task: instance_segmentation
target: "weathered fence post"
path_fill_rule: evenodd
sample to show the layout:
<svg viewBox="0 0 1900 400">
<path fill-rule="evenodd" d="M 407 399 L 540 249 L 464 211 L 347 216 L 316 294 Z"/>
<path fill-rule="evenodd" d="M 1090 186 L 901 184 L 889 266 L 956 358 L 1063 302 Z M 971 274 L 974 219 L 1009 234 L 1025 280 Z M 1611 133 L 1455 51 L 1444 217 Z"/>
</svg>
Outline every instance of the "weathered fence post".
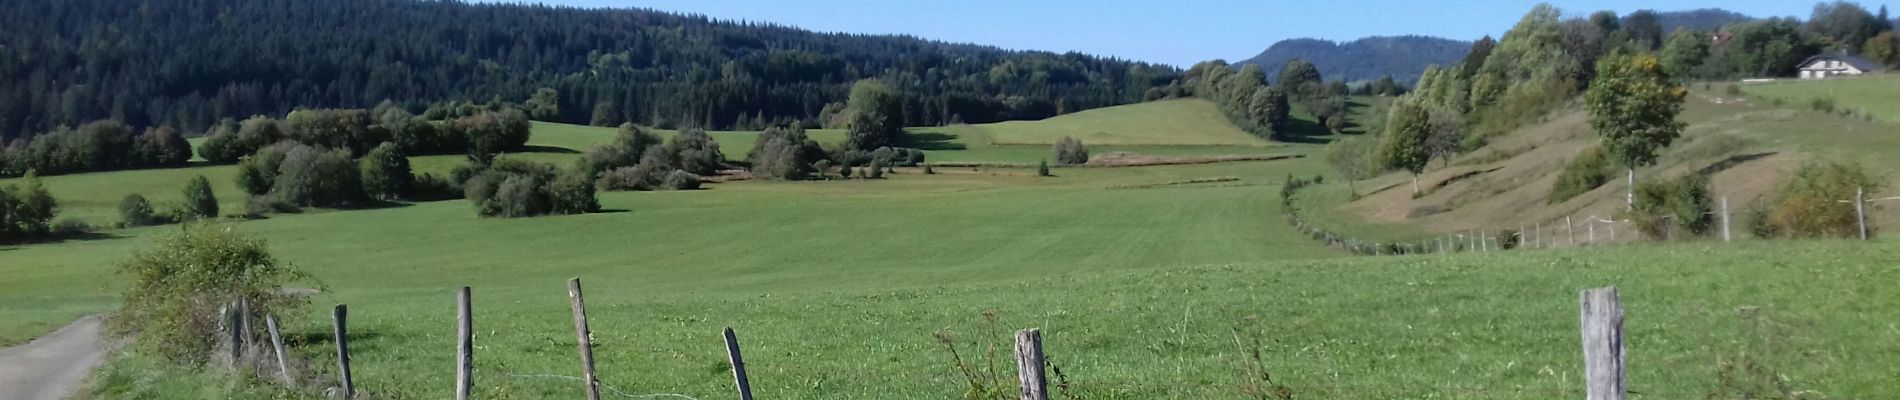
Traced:
<svg viewBox="0 0 1900 400">
<path fill-rule="evenodd" d="M 238 300 L 234 300 L 226 305 L 224 319 L 226 331 L 226 337 L 222 339 L 229 347 L 228 361 L 231 369 L 235 371 L 240 367 L 242 340 L 240 325 L 241 320 Z"/>
<path fill-rule="evenodd" d="M 1594 219 L 1589 221 L 1587 226 L 1588 230 L 1588 240 L 1590 244 L 1596 244 L 1596 238 L 1594 226 L 1598 223 Z"/>
<path fill-rule="evenodd" d="M 1014 355 L 1018 366 L 1020 384 L 1020 400 L 1047 400 L 1047 387 L 1045 379 L 1043 346 L 1039 329 L 1032 328 L 1016 332 L 1015 339 Z"/>
<path fill-rule="evenodd" d="M 1723 237 L 1725 242 L 1732 242 L 1731 227 L 1728 198 L 1723 196 L 1721 203 Z"/>
<path fill-rule="evenodd" d="M 1868 240 L 1869 236 L 1867 222 L 1867 218 L 1865 210 L 1865 197 L 1864 188 L 1857 188 L 1855 203 L 1860 240 Z"/>
<path fill-rule="evenodd" d="M 583 376 L 588 400 L 600 400 L 599 385 L 594 364 L 594 359 L 591 349 L 591 333 L 588 326 L 580 280 L 578 277 L 569 280 L 569 293 L 577 337 L 577 345 L 582 364 Z"/>
<path fill-rule="evenodd" d="M 733 328 L 727 327 L 723 333 L 725 343 L 733 373 L 736 388 L 739 392 L 741 400 L 753 400 L 748 377 L 738 341 Z"/>
<path fill-rule="evenodd" d="M 292 385 L 294 381 L 288 371 L 287 362 L 287 357 L 285 353 L 280 331 L 273 316 L 266 314 L 265 319 L 270 336 L 279 372 L 280 377 L 285 385 Z"/>
<path fill-rule="evenodd" d="M 1584 355 L 1587 400 L 1622 400 L 1626 398 L 1627 386 L 1625 375 L 1625 354 L 1623 332 L 1624 314 L 1618 291 L 1615 287 L 1584 290 L 1580 296 L 1582 346 Z"/>
<path fill-rule="evenodd" d="M 1544 248 L 1544 245 L 1542 241 L 1542 222 L 1540 221 L 1535 224 L 1536 228 L 1535 241 L 1535 246 L 1540 249 Z"/>
<path fill-rule="evenodd" d="M 1571 216 L 1566 216 L 1565 220 L 1566 222 L 1566 228 L 1568 239 L 1568 241 L 1571 246 L 1575 246 L 1575 242 L 1574 227 Z"/>
<path fill-rule="evenodd" d="M 354 390 L 351 372 L 347 338 L 347 307 L 343 304 L 338 304 L 333 309 L 333 327 L 334 341 L 338 357 L 340 384 L 339 390 L 342 397 L 346 399 L 353 397 Z"/>
<path fill-rule="evenodd" d="M 1607 222 L 1609 229 L 1609 239 L 1613 244 L 1616 240 L 1616 230 L 1615 226 L 1616 222 L 1613 218 Z"/>
<path fill-rule="evenodd" d="M 470 398 L 472 390 L 473 347 L 472 296 L 470 287 L 465 286 L 458 289 L 456 298 L 457 304 L 457 343 L 455 400 L 466 400 Z"/>
</svg>

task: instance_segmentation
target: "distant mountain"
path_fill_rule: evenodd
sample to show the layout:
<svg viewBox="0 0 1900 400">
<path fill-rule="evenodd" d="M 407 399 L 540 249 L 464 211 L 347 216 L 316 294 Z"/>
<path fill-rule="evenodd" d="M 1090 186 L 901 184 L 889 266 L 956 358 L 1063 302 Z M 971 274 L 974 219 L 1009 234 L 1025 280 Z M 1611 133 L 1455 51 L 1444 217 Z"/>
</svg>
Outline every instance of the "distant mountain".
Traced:
<svg viewBox="0 0 1900 400">
<path fill-rule="evenodd" d="M 1702 31 L 1712 31 L 1729 24 L 1753 20 L 1755 18 L 1739 13 L 1721 9 L 1710 8 L 1684 11 L 1658 12 L 1658 19 L 1665 35 L 1679 28 L 1685 28 Z"/>
<path fill-rule="evenodd" d="M 1460 61 L 1470 48 L 1471 42 L 1424 36 L 1399 36 L 1395 37 L 1370 37 L 1344 43 L 1315 39 L 1295 39 L 1279 41 L 1255 57 L 1235 63 L 1236 69 L 1245 65 L 1257 65 L 1273 80 L 1288 60 L 1296 58 L 1313 63 L 1327 80 L 1342 79 L 1349 82 L 1372 80 L 1388 74 L 1406 85 L 1415 82 L 1430 65 L 1449 65 Z"/>
</svg>

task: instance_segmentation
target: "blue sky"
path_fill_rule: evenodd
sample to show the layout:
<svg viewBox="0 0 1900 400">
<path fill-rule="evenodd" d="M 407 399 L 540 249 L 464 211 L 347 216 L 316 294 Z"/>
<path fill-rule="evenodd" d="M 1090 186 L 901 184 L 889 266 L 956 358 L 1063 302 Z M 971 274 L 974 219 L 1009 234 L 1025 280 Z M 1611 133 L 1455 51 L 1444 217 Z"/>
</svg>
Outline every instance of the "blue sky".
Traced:
<svg viewBox="0 0 1900 400">
<path fill-rule="evenodd" d="M 773 22 L 817 31 L 883 34 L 908 34 L 931 39 L 992 45 L 1005 48 L 1063 52 L 1072 51 L 1185 66 L 1200 60 L 1219 58 L 1234 60 L 1249 58 L 1280 39 L 1308 37 L 1345 40 L 1374 35 L 1419 34 L 1464 39 L 1501 34 L 1537 2 L 1488 0 L 1299 0 L 980 0 L 956 1 L 899 0 L 510 0 L 589 7 L 635 7 L 705 15 L 720 19 Z M 1807 16 L 1816 2 L 1801 0 L 1560 0 L 1551 2 L 1574 16 L 1605 9 L 1626 13 L 1639 9 L 1682 10 L 1702 8 L 1722 8 L 1754 16 Z M 1872 10 L 1879 3 L 1863 1 Z"/>
</svg>

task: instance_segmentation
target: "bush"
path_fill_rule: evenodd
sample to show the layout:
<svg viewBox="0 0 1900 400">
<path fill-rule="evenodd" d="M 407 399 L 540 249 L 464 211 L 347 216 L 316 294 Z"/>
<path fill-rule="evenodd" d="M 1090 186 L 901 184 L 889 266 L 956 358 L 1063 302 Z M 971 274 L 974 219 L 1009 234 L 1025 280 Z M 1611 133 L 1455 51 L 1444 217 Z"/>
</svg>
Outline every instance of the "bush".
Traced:
<svg viewBox="0 0 1900 400">
<path fill-rule="evenodd" d="M 1836 103 L 1834 99 L 1830 97 L 1820 97 L 1812 100 L 1810 105 L 1814 110 L 1826 113 L 1833 113 L 1836 109 Z"/>
<path fill-rule="evenodd" d="M 285 157 L 273 181 L 269 194 L 291 204 L 303 207 L 342 207 L 357 204 L 363 197 L 360 171 L 347 150 L 331 150 L 319 147 L 296 145 Z"/>
<path fill-rule="evenodd" d="M 467 147 L 466 151 L 470 159 L 486 164 L 493 161 L 500 152 L 519 149 L 525 145 L 531 134 L 531 123 L 526 114 L 517 108 L 507 107 L 500 111 L 484 111 L 455 120 L 455 126 L 466 137 Z"/>
<path fill-rule="evenodd" d="M 158 216 L 149 201 L 141 195 L 134 193 L 126 195 L 119 203 L 118 208 L 123 224 L 128 227 L 134 227 L 158 225 L 169 222 Z"/>
<path fill-rule="evenodd" d="M 168 126 L 149 128 L 137 138 L 134 147 L 135 156 L 134 165 L 149 167 L 178 167 L 187 165 L 193 154 L 189 142 L 174 129 Z"/>
<path fill-rule="evenodd" d="M 1037 175 L 1041 177 L 1048 177 L 1052 176 L 1050 170 L 1047 159 L 1039 161 L 1037 172 Z"/>
<path fill-rule="evenodd" d="M 1773 232 L 1785 236 L 1806 238 L 1819 237 L 1859 237 L 1859 221 L 1854 205 L 1840 201 L 1854 199 L 1858 190 L 1877 194 L 1882 188 L 1881 181 L 1874 178 L 1859 164 L 1840 162 L 1805 163 L 1777 192 L 1766 218 L 1773 227 Z"/>
<path fill-rule="evenodd" d="M 1553 204 L 1560 203 L 1597 188 L 1608 182 L 1612 170 L 1607 155 L 1599 148 L 1593 147 L 1585 150 L 1567 164 L 1558 177 L 1554 185 L 1548 203 Z"/>
<path fill-rule="evenodd" d="M 815 174 L 817 174 L 820 179 L 829 179 L 829 172 L 832 167 L 832 163 L 828 160 L 818 160 L 813 163 L 813 170 Z"/>
<path fill-rule="evenodd" d="M 486 217 L 526 217 L 550 214 L 574 214 L 598 211 L 595 186 L 579 169 L 562 174 L 554 166 L 547 164 L 503 159 L 498 160 L 466 181 L 464 187 L 465 198 L 475 205 L 478 215 Z"/>
<path fill-rule="evenodd" d="M 120 272 L 133 278 L 123 297 L 122 304 L 110 322 L 114 332 L 134 337 L 139 350 L 177 363 L 200 365 L 207 361 L 222 335 L 217 331 L 221 321 L 218 310 L 230 302 L 241 299 L 248 302 L 254 319 L 267 314 L 292 321 L 304 303 L 301 299 L 283 292 L 284 285 L 308 277 L 291 267 L 279 264 L 267 251 L 263 241 L 234 233 L 229 227 L 212 224 L 193 224 L 180 232 L 161 238 L 154 247 L 135 252 L 132 259 L 120 266 Z"/>
<path fill-rule="evenodd" d="M 248 194 L 255 196 L 268 194 L 271 190 L 284 160 L 291 151 L 301 145 L 292 142 L 281 142 L 259 149 L 256 153 L 245 158 L 238 165 L 237 184 Z"/>
<path fill-rule="evenodd" d="M 359 169 L 364 193 L 371 198 L 385 201 L 398 199 L 407 193 L 414 180 L 408 158 L 403 154 L 395 143 L 385 142 L 370 150 L 359 162 Z"/>
<path fill-rule="evenodd" d="M 885 172 L 886 165 L 884 159 L 874 158 L 868 167 L 869 171 L 867 172 L 866 179 L 882 179 Z"/>
<path fill-rule="evenodd" d="M 702 129 L 693 128 L 682 131 L 669 142 L 667 146 L 674 155 L 677 162 L 676 167 L 690 173 L 700 175 L 712 175 L 717 173 L 724 165 L 726 157 L 720 149 L 716 141 Z"/>
<path fill-rule="evenodd" d="M 1079 140 L 1068 136 L 1064 136 L 1056 141 L 1054 145 L 1055 156 L 1058 163 L 1066 165 L 1076 165 L 1088 163 L 1089 155 L 1085 145 Z"/>
<path fill-rule="evenodd" d="M 92 232 L 95 228 L 83 220 L 77 218 L 70 217 L 61 219 L 52 226 L 51 233 L 60 236 L 70 236 L 83 234 Z"/>
<path fill-rule="evenodd" d="M 609 144 L 594 147 L 587 150 L 576 163 L 576 168 L 590 176 L 598 176 L 608 171 L 624 167 L 631 167 L 639 163 L 640 159 L 650 148 L 657 148 L 663 145 L 661 137 L 628 122 L 621 125 L 615 139 Z"/>
<path fill-rule="evenodd" d="M 61 128 L 55 131 L 35 136 L 30 140 L 3 150 L 6 162 L 0 165 L 0 176 L 19 176 L 31 169 L 45 175 L 144 168 L 183 166 L 189 159 L 191 154 L 190 146 L 179 133 L 168 127 L 149 129 L 143 134 L 138 134 L 124 124 L 111 120 L 89 122 L 75 129 Z"/>
<path fill-rule="evenodd" d="M 206 177 L 202 175 L 198 175 L 188 182 L 183 191 L 184 201 L 182 211 L 187 218 L 216 218 L 219 214 L 219 204 Z"/>
<path fill-rule="evenodd" d="M 40 180 L 35 172 L 28 170 L 22 184 L 16 184 L 0 187 L 0 242 L 20 241 L 42 237 L 50 233 L 51 223 L 58 213 L 58 204 Z"/>
<path fill-rule="evenodd" d="M 419 201 L 431 201 L 455 199 L 462 196 L 463 191 L 460 183 L 452 180 L 451 178 L 426 173 L 415 178 L 404 196 L 410 200 Z"/>
<path fill-rule="evenodd" d="M 661 187 L 672 190 L 696 190 L 700 188 L 702 184 L 700 177 L 684 170 L 674 170 L 667 174 L 662 183 Z"/>
<path fill-rule="evenodd" d="M 809 178 L 812 162 L 824 158 L 824 150 L 814 141 L 808 138 L 804 130 L 796 127 L 791 128 L 773 127 L 761 133 L 749 155 L 752 166 L 753 175 L 764 178 L 799 180 Z"/>
<path fill-rule="evenodd" d="M 256 195 L 248 197 L 243 211 L 243 215 L 248 218 L 260 218 L 267 214 L 278 213 L 301 213 L 301 208 L 275 197 L 267 195 Z"/>
<path fill-rule="evenodd" d="M 1632 218 L 1636 227 L 1651 238 L 1664 239 L 1690 235 L 1703 235 L 1710 232 L 1715 220 L 1712 214 L 1714 200 L 1707 176 L 1696 174 L 1671 180 L 1646 182 L 1638 186 L 1635 193 L 1636 203 Z"/>
</svg>

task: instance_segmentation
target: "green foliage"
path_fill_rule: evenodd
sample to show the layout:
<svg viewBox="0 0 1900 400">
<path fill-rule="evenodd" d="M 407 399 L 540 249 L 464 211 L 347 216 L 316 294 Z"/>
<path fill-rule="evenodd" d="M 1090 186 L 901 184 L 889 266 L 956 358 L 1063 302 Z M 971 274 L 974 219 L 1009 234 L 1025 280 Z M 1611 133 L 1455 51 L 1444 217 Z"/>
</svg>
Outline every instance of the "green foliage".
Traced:
<svg viewBox="0 0 1900 400">
<path fill-rule="evenodd" d="M 803 128 L 795 127 L 787 128 L 775 127 L 762 132 L 749 153 L 752 174 L 758 177 L 792 180 L 801 180 L 809 177 L 812 163 L 824 157 L 824 151 L 818 143 L 808 138 Z"/>
<path fill-rule="evenodd" d="M 540 121 L 557 121 L 560 115 L 558 92 L 552 88 L 543 87 L 536 90 L 530 99 L 526 100 L 522 105 L 532 119 Z"/>
<path fill-rule="evenodd" d="M 1226 62 L 1217 60 L 1196 64 L 1184 77 L 1194 96 L 1213 101 L 1224 115 L 1236 126 L 1259 137 L 1274 138 L 1278 129 L 1287 122 L 1290 117 L 1289 93 L 1278 87 L 1270 87 L 1266 84 L 1264 75 L 1256 65 L 1248 65 L 1237 71 L 1232 70 Z"/>
<path fill-rule="evenodd" d="M 1895 31 L 1890 30 L 1869 38 L 1862 47 L 1862 55 L 1870 60 L 1884 64 L 1891 68 L 1900 68 L 1900 38 Z"/>
<path fill-rule="evenodd" d="M 499 112 L 485 111 L 469 116 L 463 117 L 455 121 L 455 126 L 464 133 L 468 143 L 467 152 L 470 159 L 483 163 L 492 162 L 500 152 L 522 148 L 530 138 L 530 122 L 525 113 L 515 108 L 509 107 Z"/>
<path fill-rule="evenodd" d="M 291 204 L 302 207 L 340 207 L 356 205 L 365 198 L 359 169 L 347 150 L 339 149 L 334 150 L 304 145 L 294 145 L 285 156 L 272 183 L 269 195 Z"/>
<path fill-rule="evenodd" d="M 188 181 L 182 192 L 184 200 L 182 212 L 186 218 L 198 219 L 203 218 L 215 218 L 219 216 L 220 208 L 218 201 L 213 192 L 209 179 L 202 175 L 197 175 Z"/>
<path fill-rule="evenodd" d="M 120 273 L 130 277 L 131 283 L 122 296 L 123 302 L 111 321 L 114 332 L 134 337 L 140 353 L 161 357 L 170 362 L 196 366 L 207 362 L 219 339 L 220 308 L 240 299 L 248 302 L 253 318 L 269 315 L 292 320 L 305 304 L 301 298 L 283 292 L 284 285 L 307 278 L 302 272 L 280 263 L 268 253 L 262 240 L 237 234 L 228 226 L 205 223 L 194 224 L 158 240 L 153 247 L 135 252 L 133 258 L 120 266 Z"/>
<path fill-rule="evenodd" d="M 1040 160 L 1037 169 L 1037 175 L 1041 177 L 1048 177 L 1052 176 L 1048 163 L 1046 159 Z"/>
<path fill-rule="evenodd" d="M 684 170 L 673 170 L 666 175 L 662 181 L 661 188 L 672 190 L 696 190 L 701 188 L 702 184 L 700 176 L 691 173 Z"/>
<path fill-rule="evenodd" d="M 589 124 L 593 126 L 613 126 L 627 124 L 622 116 L 618 106 L 614 102 L 608 101 L 604 101 L 595 104 Z"/>
<path fill-rule="evenodd" d="M 1789 18 L 1772 18 L 1733 25 L 1726 28 L 1731 38 L 1712 49 L 1709 67 L 1711 78 L 1765 77 L 1792 76 L 1798 71 L 1799 63 L 1809 57 L 1820 53 L 1825 47 L 1825 39 L 1812 36 L 1803 29 L 1799 21 Z"/>
<path fill-rule="evenodd" d="M 883 158 L 873 158 L 871 162 L 868 164 L 867 172 L 862 176 L 866 179 L 883 179 L 887 165 Z"/>
<path fill-rule="evenodd" d="M 367 110 L 355 109 L 343 110 L 335 109 L 295 110 L 284 117 L 284 132 L 288 138 L 307 145 L 349 150 L 352 155 L 363 154 L 373 147 L 390 139 L 390 135 Z"/>
<path fill-rule="evenodd" d="M 395 200 L 403 197 L 409 192 L 414 178 L 409 161 L 395 143 L 385 142 L 368 152 L 359 162 L 359 169 L 364 193 L 371 198 L 381 200 Z"/>
<path fill-rule="evenodd" d="M 1565 47 L 1563 32 L 1560 28 L 1561 10 L 1548 4 L 1540 4 L 1529 12 L 1501 39 L 1473 78 L 1470 104 L 1472 109 L 1483 109 L 1495 105 L 1509 105 L 1533 102 L 1542 105 L 1554 98 L 1559 99 L 1567 97 L 1574 84 L 1570 82 L 1583 69 L 1572 50 Z"/>
<path fill-rule="evenodd" d="M 1835 47 L 1851 53 L 1860 53 L 1862 45 L 1870 38 L 1890 28 L 1886 26 L 1889 22 L 1877 17 L 1858 4 L 1839 0 L 1831 2 L 1823 2 L 1816 5 L 1807 24 L 1806 29 L 1828 39 Z"/>
<path fill-rule="evenodd" d="M 1884 185 L 1859 164 L 1842 162 L 1812 162 L 1803 165 L 1774 195 L 1768 210 L 1767 220 L 1772 232 L 1783 236 L 1801 238 L 1830 237 L 1850 238 L 1859 236 L 1859 220 L 1853 202 L 1858 191 L 1878 194 Z"/>
<path fill-rule="evenodd" d="M 1686 124 L 1675 119 L 1682 109 L 1687 90 L 1670 80 L 1655 57 L 1644 55 L 1633 56 L 1615 55 L 1598 62 L 1597 77 L 1586 95 L 1586 104 L 1590 112 L 1591 125 L 1602 138 L 1602 146 L 1619 165 L 1629 169 L 1653 164 L 1660 149 L 1668 147 L 1681 133 Z"/>
<path fill-rule="evenodd" d="M 631 123 L 621 124 L 615 138 L 611 143 L 590 148 L 577 160 L 576 168 L 591 176 L 598 175 L 610 170 L 635 166 L 648 149 L 662 146 L 663 139 L 659 136 Z"/>
<path fill-rule="evenodd" d="M 528 217 L 552 214 L 579 214 L 599 211 L 595 182 L 580 171 L 560 172 L 551 164 L 501 159 L 476 172 L 464 184 L 464 195 L 475 207 L 478 215 L 485 217 L 503 217 L 507 218 Z"/>
<path fill-rule="evenodd" d="M 1072 137 L 1064 136 L 1056 141 L 1054 147 L 1055 158 L 1059 164 L 1070 165 L 1078 165 L 1087 163 L 1089 158 L 1089 153 L 1085 145 L 1079 140 Z"/>
<path fill-rule="evenodd" d="M 1296 58 L 1287 61 L 1285 66 L 1281 69 L 1276 85 L 1293 97 L 1303 99 L 1311 97 L 1323 96 L 1322 92 L 1324 83 L 1323 79 L 1317 67 L 1306 61 Z"/>
<path fill-rule="evenodd" d="M 696 175 L 713 175 L 723 168 L 726 157 L 715 140 L 702 129 L 693 128 L 683 130 L 668 143 L 669 150 L 674 152 L 678 161 L 677 168 Z"/>
<path fill-rule="evenodd" d="M 817 175 L 819 179 L 828 180 L 830 179 L 829 173 L 833 166 L 830 160 L 819 160 L 813 163 L 813 173 Z"/>
<path fill-rule="evenodd" d="M 870 79 L 860 81 L 852 86 L 845 111 L 849 113 L 848 142 L 851 148 L 868 151 L 897 142 L 903 132 L 904 122 L 903 105 L 896 91 L 880 80 Z"/>
<path fill-rule="evenodd" d="M 176 167 L 185 165 L 193 153 L 188 142 L 171 127 L 150 128 L 139 134 L 129 127 L 115 120 L 101 120 L 82 125 L 75 129 L 62 128 L 27 140 L 23 139 L 10 146 L 0 146 L 0 177 L 19 176 L 30 170 L 46 175 L 57 175 L 84 172 L 150 168 Z"/>
<path fill-rule="evenodd" d="M 1431 154 L 1426 145 L 1431 132 L 1429 121 L 1429 111 L 1414 102 L 1400 102 L 1394 105 L 1386 122 L 1386 129 L 1381 139 L 1378 152 L 1381 163 L 1388 168 L 1405 170 L 1415 175 L 1422 173 L 1430 160 Z"/>
<path fill-rule="evenodd" d="M 1707 34 L 1684 29 L 1680 29 L 1671 34 L 1661 49 L 1660 58 L 1665 73 L 1672 79 L 1678 81 L 1688 81 L 1696 77 L 1696 73 L 1704 64 L 1710 56 L 1710 42 Z"/>
<path fill-rule="evenodd" d="M 1684 238 L 1695 235 L 1703 235 L 1709 233 L 1715 222 L 1714 209 L 1715 200 L 1706 175 L 1692 174 L 1672 180 L 1645 182 L 1636 189 L 1636 201 L 1632 219 L 1637 227 L 1648 237 L 1654 239 Z"/>
<path fill-rule="evenodd" d="M 50 233 L 50 224 L 59 212 L 59 205 L 42 183 L 34 171 L 27 171 L 22 184 L 14 184 L 0 187 L 0 243 L 13 242 L 43 237 Z"/>
<path fill-rule="evenodd" d="M 1592 147 L 1583 151 L 1574 159 L 1567 163 L 1554 184 L 1548 203 L 1555 204 L 1563 202 L 1599 187 L 1608 182 L 1613 171 L 1608 157 L 1600 148 Z"/>
<path fill-rule="evenodd" d="M 118 207 L 122 223 L 129 227 L 133 227 L 157 225 L 170 222 L 158 215 L 147 199 L 141 195 L 134 193 L 126 196 L 120 201 Z"/>
</svg>

